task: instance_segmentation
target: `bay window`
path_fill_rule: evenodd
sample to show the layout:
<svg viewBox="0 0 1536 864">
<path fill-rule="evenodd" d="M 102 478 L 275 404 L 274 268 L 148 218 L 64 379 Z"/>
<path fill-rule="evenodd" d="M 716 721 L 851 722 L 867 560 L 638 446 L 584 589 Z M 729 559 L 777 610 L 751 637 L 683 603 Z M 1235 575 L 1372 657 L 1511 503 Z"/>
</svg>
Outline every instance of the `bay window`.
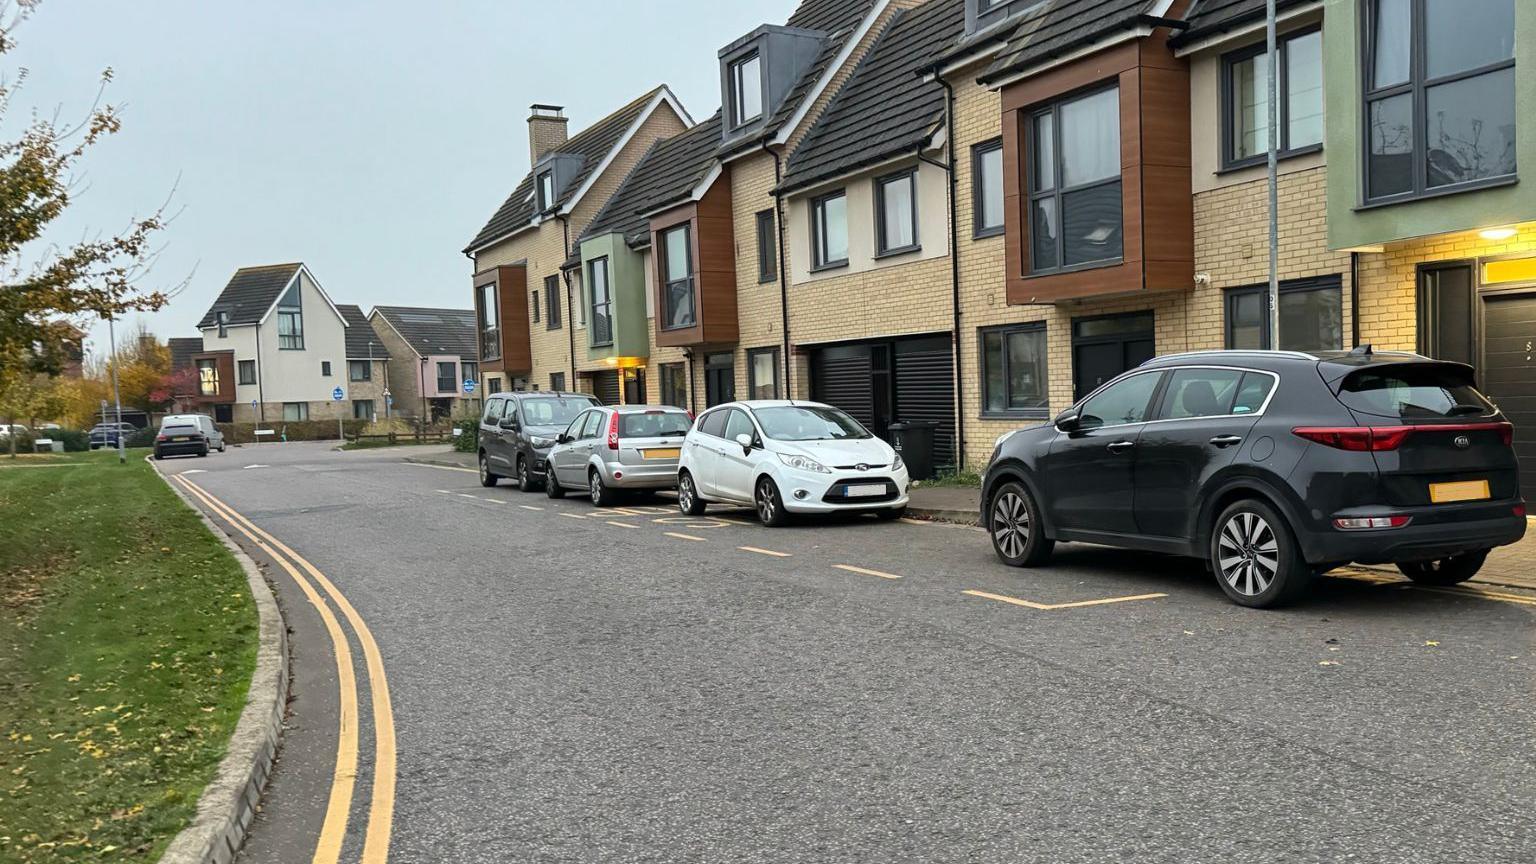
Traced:
<svg viewBox="0 0 1536 864">
<path fill-rule="evenodd" d="M 199 396 L 215 396 L 219 395 L 220 382 L 216 359 L 198 359 L 197 365 L 199 380 Z"/>
<path fill-rule="evenodd" d="M 598 257 L 588 264 L 588 292 L 590 307 L 589 341 L 592 346 L 600 346 L 611 345 L 613 341 L 612 318 L 612 298 L 609 286 L 608 257 Z"/>
<path fill-rule="evenodd" d="M 1030 209 L 1029 213 L 1031 274 L 1037 274 L 1119 261 L 1123 254 L 1122 193 L 1120 154 L 1119 88 L 1113 87 L 1060 102 L 1033 114 L 1030 125 Z"/>
<path fill-rule="evenodd" d="M 679 329 L 693 326 L 697 321 L 690 223 L 685 223 L 668 229 L 661 233 L 661 249 L 665 288 L 662 326 L 666 329 Z"/>
</svg>

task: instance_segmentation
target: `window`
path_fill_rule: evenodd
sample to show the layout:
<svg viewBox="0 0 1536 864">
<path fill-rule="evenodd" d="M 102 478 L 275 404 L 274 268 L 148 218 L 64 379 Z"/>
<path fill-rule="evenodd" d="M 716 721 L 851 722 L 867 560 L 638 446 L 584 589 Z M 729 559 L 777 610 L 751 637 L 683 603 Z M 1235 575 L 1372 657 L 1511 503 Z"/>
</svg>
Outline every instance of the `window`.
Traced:
<svg viewBox="0 0 1536 864">
<path fill-rule="evenodd" d="M 299 281 L 295 280 L 292 286 L 279 302 L 277 310 L 278 320 L 278 346 L 280 350 L 304 350 L 301 294 Z"/>
<path fill-rule="evenodd" d="M 747 435 L 755 441 L 759 439 L 752 421 L 747 415 L 746 412 L 738 409 L 730 409 L 727 413 L 727 417 L 723 436 L 729 441 L 734 442 L 739 435 Z"/>
<path fill-rule="evenodd" d="M 691 226 L 686 223 L 665 230 L 661 235 L 664 290 L 663 329 L 675 329 L 693 326 L 697 321 L 692 265 Z"/>
<path fill-rule="evenodd" d="M 756 233 L 758 252 L 758 275 L 760 283 L 768 283 L 777 279 L 777 233 L 775 227 L 775 214 L 773 210 L 766 210 L 756 214 Z"/>
<path fill-rule="evenodd" d="M 848 243 L 846 201 L 846 192 L 840 191 L 812 200 L 812 223 L 813 269 L 824 269 L 846 265 L 848 261 Z"/>
<path fill-rule="evenodd" d="M 215 396 L 219 394 L 219 387 L 220 383 L 216 359 L 198 359 L 197 364 L 199 379 L 199 395 L 206 396 Z"/>
<path fill-rule="evenodd" d="M 1515 0 L 1481 0 L 1471 4 L 1441 0 L 1367 0 L 1364 76 L 1365 200 L 1370 201 L 1396 200 L 1512 179 L 1516 172 L 1515 65 Z"/>
<path fill-rule="evenodd" d="M 729 73 L 731 88 L 731 119 L 733 128 L 745 125 L 760 118 L 763 112 L 762 95 L 761 60 L 759 55 L 755 52 L 729 65 Z"/>
<path fill-rule="evenodd" d="M 502 416 L 502 411 L 505 404 L 505 400 L 497 399 L 488 399 L 485 405 L 484 412 L 482 418 L 482 423 L 486 425 L 494 425 L 498 424 Z"/>
<path fill-rule="evenodd" d="M 254 385 L 257 383 L 256 368 L 255 360 L 240 360 L 237 364 L 237 382 L 241 385 Z"/>
<path fill-rule="evenodd" d="M 976 145 L 972 150 L 973 192 L 973 237 L 978 238 L 1001 235 L 1004 231 L 1003 178 L 1003 151 L 1001 139 Z"/>
<path fill-rule="evenodd" d="M 706 405 L 710 407 L 735 400 L 735 392 L 734 353 L 728 351 L 705 355 L 705 387 Z"/>
<path fill-rule="evenodd" d="M 484 360 L 492 361 L 500 359 L 499 320 L 499 312 L 496 283 L 492 282 L 477 287 L 477 302 L 480 332 L 479 337 L 480 355 Z"/>
<path fill-rule="evenodd" d="M 748 351 L 748 399 L 781 399 L 779 380 L 779 349 L 775 347 L 752 349 Z"/>
<path fill-rule="evenodd" d="M 704 434 L 719 438 L 724 436 L 725 421 L 730 410 L 719 410 L 704 415 L 699 424 L 700 431 Z"/>
<path fill-rule="evenodd" d="M 549 386 L 551 391 L 564 391 L 566 384 L 564 372 L 555 372 L 550 374 L 549 379 Z"/>
<path fill-rule="evenodd" d="M 1402 420 L 1432 418 L 1483 418 L 1498 410 L 1476 388 L 1469 369 L 1441 364 L 1426 364 L 1422 366 L 1400 366 L 1357 371 L 1345 379 L 1337 397 L 1344 405 L 1356 412 Z"/>
<path fill-rule="evenodd" d="M 1046 416 L 1049 406 L 1046 326 L 1042 321 L 1025 325 L 981 330 L 981 346 L 983 389 L 983 416 Z"/>
<path fill-rule="evenodd" d="M 683 363 L 669 363 L 660 365 L 660 398 L 661 404 L 687 409 L 689 406 L 687 381 Z"/>
<path fill-rule="evenodd" d="M 373 400 L 353 400 L 353 413 L 354 419 L 363 420 L 371 422 L 375 419 L 375 404 Z"/>
<path fill-rule="evenodd" d="M 1267 310 L 1267 286 L 1261 285 L 1229 289 L 1226 294 L 1226 347 L 1230 349 L 1280 349 L 1301 351 L 1340 350 L 1343 342 L 1342 279 L 1339 275 L 1282 282 L 1280 286 L 1279 311 L 1281 337 L 1279 346 L 1272 345 Z"/>
<path fill-rule="evenodd" d="M 544 291 L 546 300 L 545 305 L 545 317 L 548 330 L 560 329 L 561 325 L 560 278 L 557 274 L 545 278 Z"/>
<path fill-rule="evenodd" d="M 331 361 L 321 361 L 321 377 L 330 377 L 332 374 L 332 366 Z"/>
<path fill-rule="evenodd" d="M 1119 111 L 1118 88 L 1111 88 L 1056 104 L 1034 115 L 1031 123 L 1030 214 L 1031 273 L 1043 273 L 1117 261 L 1123 254 Z"/>
<path fill-rule="evenodd" d="M 539 323 L 541 319 L 540 310 L 540 292 L 536 290 L 531 293 L 531 321 L 534 323 Z"/>
<path fill-rule="evenodd" d="M 553 206 L 555 199 L 554 174 L 551 169 L 538 173 L 537 182 L 537 204 L 540 212 L 548 211 Z"/>
<path fill-rule="evenodd" d="M 1227 55 L 1223 60 L 1223 165 L 1228 169 L 1266 162 L 1269 143 L 1269 62 L 1265 43 L 1260 43 Z M 1323 142 L 1322 35 L 1319 29 L 1312 28 L 1284 36 L 1279 43 L 1279 139 L 1277 149 L 1282 157 L 1317 148 Z"/>
<path fill-rule="evenodd" d="M 680 437 L 686 435 L 692 424 L 691 418 L 682 411 L 648 410 L 640 413 L 629 413 L 620 415 L 619 435 L 620 439 L 635 438 Z"/>
<path fill-rule="evenodd" d="M 371 361 L 363 360 L 350 360 L 348 363 L 348 373 L 349 381 L 357 382 L 371 380 Z"/>
<path fill-rule="evenodd" d="M 307 402 L 284 402 L 282 408 L 283 413 L 282 417 L 284 421 L 289 422 L 305 421 L 309 419 L 309 406 Z"/>
<path fill-rule="evenodd" d="M 477 362 L 467 361 L 460 360 L 461 377 L 465 380 L 474 381 L 479 382 L 479 368 Z"/>
<path fill-rule="evenodd" d="M 1188 419 L 1229 415 L 1244 373 L 1238 369 L 1178 369 L 1170 374 L 1169 385 L 1165 390 L 1157 416 L 1161 419 Z"/>
<path fill-rule="evenodd" d="M 612 316 L 612 298 L 609 285 L 608 257 L 598 257 L 588 264 L 588 278 L 590 310 L 589 329 L 589 343 L 593 346 L 611 345 L 613 341 Z"/>
<path fill-rule="evenodd" d="M 1147 419 L 1149 404 L 1161 376 L 1157 373 L 1143 373 L 1129 376 L 1107 386 L 1085 402 L 1080 413 L 1079 429 L 1084 430 L 1143 422 Z"/>
<path fill-rule="evenodd" d="M 918 250 L 917 222 L 916 173 L 915 169 L 900 174 L 877 179 L 875 185 L 877 255 L 889 255 Z"/>
<path fill-rule="evenodd" d="M 487 395 L 496 394 L 502 392 L 502 380 L 496 376 L 485 381 Z"/>
<path fill-rule="evenodd" d="M 456 393 L 458 389 L 458 381 L 457 364 L 450 361 L 436 363 L 436 388 L 439 393 Z"/>
<path fill-rule="evenodd" d="M 222 310 L 216 313 L 216 320 L 218 328 L 218 334 L 219 338 L 227 338 L 227 329 L 229 317 L 228 312 Z"/>
</svg>

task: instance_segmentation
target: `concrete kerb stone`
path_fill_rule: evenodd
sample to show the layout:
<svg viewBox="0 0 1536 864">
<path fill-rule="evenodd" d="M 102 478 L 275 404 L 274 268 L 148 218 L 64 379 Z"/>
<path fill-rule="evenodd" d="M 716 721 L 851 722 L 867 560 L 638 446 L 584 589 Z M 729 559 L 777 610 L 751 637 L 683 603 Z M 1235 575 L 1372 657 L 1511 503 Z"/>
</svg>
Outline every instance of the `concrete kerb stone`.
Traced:
<svg viewBox="0 0 1536 864">
<path fill-rule="evenodd" d="M 202 520 L 207 528 L 222 541 L 245 571 L 259 617 L 259 645 L 247 699 L 218 770 L 201 794 L 193 821 L 174 838 L 159 861 L 163 864 L 230 864 L 246 838 L 277 756 L 290 681 L 287 627 L 273 592 L 253 559 L 228 537 L 181 488 L 156 469 L 167 484 Z"/>
</svg>

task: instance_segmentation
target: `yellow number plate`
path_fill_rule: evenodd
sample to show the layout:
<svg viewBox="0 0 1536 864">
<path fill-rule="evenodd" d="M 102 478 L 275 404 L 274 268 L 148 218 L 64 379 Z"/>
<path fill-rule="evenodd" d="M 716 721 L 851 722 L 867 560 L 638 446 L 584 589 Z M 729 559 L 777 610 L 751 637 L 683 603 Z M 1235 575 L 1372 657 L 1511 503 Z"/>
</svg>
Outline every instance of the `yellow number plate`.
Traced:
<svg viewBox="0 0 1536 864">
<path fill-rule="evenodd" d="M 668 449 L 651 449 L 642 451 L 643 458 L 649 460 L 677 459 L 680 454 L 680 450 L 676 448 L 670 448 Z"/>
<path fill-rule="evenodd" d="M 1434 503 L 1445 503 L 1489 499 L 1491 494 L 1488 480 L 1471 481 L 1429 484 L 1430 500 Z"/>
</svg>

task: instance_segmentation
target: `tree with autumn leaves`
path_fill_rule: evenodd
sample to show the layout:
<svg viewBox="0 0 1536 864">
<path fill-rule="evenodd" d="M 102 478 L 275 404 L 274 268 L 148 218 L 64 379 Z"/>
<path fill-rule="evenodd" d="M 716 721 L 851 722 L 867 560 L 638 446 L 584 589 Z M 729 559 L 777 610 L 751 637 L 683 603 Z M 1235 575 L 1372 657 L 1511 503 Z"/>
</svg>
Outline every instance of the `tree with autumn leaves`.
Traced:
<svg viewBox="0 0 1536 864">
<path fill-rule="evenodd" d="M 133 219 L 122 232 L 71 243 L 54 242 L 47 231 L 73 201 L 77 172 L 91 147 L 121 130 L 120 112 L 103 98 L 113 74 L 109 68 L 102 73 L 100 94 L 86 117 L 75 124 L 34 116 L 14 140 L 0 140 L 0 414 L 10 422 L 32 410 L 41 393 L 54 385 L 81 331 L 105 317 L 156 310 L 165 304 L 167 294 L 141 285 L 156 252 L 150 243 L 166 224 L 163 207 L 147 217 Z M 38 5 L 36 0 L 0 7 L 0 56 L 14 49 L 14 33 Z M 27 77 L 24 69 L 0 82 L 0 124 L 10 117 Z"/>
</svg>

